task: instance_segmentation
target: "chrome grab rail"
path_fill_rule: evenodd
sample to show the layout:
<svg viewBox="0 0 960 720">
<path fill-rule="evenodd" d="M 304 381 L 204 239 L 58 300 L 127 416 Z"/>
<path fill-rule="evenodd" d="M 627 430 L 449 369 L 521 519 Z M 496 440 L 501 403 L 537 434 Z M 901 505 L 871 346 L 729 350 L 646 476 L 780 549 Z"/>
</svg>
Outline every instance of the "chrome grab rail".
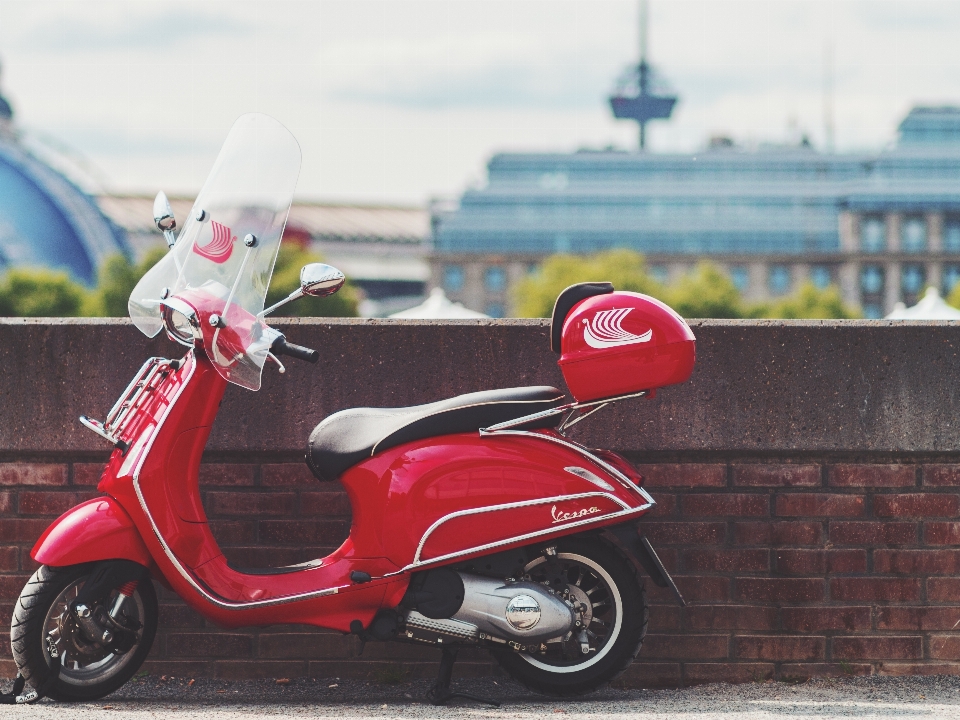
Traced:
<svg viewBox="0 0 960 720">
<path fill-rule="evenodd" d="M 557 427 L 557 431 L 563 436 L 565 430 L 608 405 L 622 400 L 647 396 L 650 391 L 643 391 L 582 403 L 576 402 L 541 411 L 486 427 L 480 430 L 481 435 L 493 434 L 497 432 L 514 428 L 548 417 L 567 413 L 567 417 L 563 419 Z M 586 408 L 592 408 L 585 412 Z"/>
</svg>

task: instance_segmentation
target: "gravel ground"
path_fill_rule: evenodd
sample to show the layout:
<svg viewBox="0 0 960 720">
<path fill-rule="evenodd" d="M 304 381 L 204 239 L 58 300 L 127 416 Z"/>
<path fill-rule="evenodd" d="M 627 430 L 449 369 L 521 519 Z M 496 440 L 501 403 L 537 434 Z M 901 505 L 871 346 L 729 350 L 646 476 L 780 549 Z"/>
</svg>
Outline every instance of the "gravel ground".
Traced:
<svg viewBox="0 0 960 720">
<path fill-rule="evenodd" d="M 292 680 L 286 685 L 273 680 L 238 682 L 146 676 L 139 678 L 108 698 L 94 703 L 63 705 L 46 700 L 32 706 L 3 707 L 2 718 L 127 718 L 142 720 L 153 717 L 213 720 L 228 720 L 278 716 L 324 718 L 447 718 L 451 717 L 542 718 L 558 714 L 579 718 L 665 719 L 697 715 L 698 720 L 756 720 L 788 716 L 798 718 L 960 718 L 960 677 L 874 677 L 812 680 L 801 684 L 769 683 L 737 685 L 717 684 L 677 690 L 606 690 L 572 701 L 540 697 L 507 680 L 488 678 L 455 682 L 455 689 L 485 695 L 503 703 L 499 709 L 462 701 L 445 708 L 434 707 L 422 700 L 430 682 L 409 682 L 390 685 L 336 679 Z M 4 691 L 10 690 L 10 680 L 0 683 Z"/>
</svg>

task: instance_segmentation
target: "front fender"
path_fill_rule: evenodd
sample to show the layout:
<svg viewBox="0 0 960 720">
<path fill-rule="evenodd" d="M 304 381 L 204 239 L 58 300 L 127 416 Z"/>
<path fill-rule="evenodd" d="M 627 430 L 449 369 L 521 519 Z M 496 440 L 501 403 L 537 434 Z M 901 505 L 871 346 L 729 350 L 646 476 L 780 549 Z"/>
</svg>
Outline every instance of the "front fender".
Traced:
<svg viewBox="0 0 960 720">
<path fill-rule="evenodd" d="M 133 521 L 117 501 L 107 495 L 80 504 L 65 513 L 49 526 L 34 546 L 30 556 L 38 563 L 50 566 L 67 566 L 96 561 L 118 559 L 129 560 L 147 567 L 152 566 L 152 559 Z"/>
</svg>

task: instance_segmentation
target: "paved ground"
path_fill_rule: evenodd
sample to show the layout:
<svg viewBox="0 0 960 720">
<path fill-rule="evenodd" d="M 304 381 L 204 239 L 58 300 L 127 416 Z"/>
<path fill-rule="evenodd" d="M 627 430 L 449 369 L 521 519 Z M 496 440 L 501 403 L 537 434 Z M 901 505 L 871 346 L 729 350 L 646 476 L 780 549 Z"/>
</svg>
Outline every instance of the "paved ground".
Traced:
<svg viewBox="0 0 960 720">
<path fill-rule="evenodd" d="M 140 720 L 171 717 L 184 720 L 248 720 L 259 717 L 364 718 L 541 718 L 563 715 L 579 719 L 620 718 L 634 720 L 663 720 L 696 716 L 698 720 L 763 720 L 787 716 L 793 718 L 960 718 L 960 677 L 863 678 L 820 679 L 797 685 L 778 683 L 703 686 L 684 690 L 608 690 L 574 701 L 548 699 L 528 693 L 520 687 L 504 680 L 482 679 L 456 683 L 457 688 L 494 697 L 504 704 L 499 710 L 467 702 L 441 709 L 422 702 L 422 697 L 430 683 L 414 682 L 393 685 L 335 680 L 294 680 L 283 686 L 274 681 L 235 682 L 148 677 L 138 679 L 110 697 L 97 703 L 62 705 L 46 700 L 33 706 L 3 707 L 1 717 L 68 720 L 106 717 Z M 10 681 L 0 684 L 9 691 Z"/>
</svg>

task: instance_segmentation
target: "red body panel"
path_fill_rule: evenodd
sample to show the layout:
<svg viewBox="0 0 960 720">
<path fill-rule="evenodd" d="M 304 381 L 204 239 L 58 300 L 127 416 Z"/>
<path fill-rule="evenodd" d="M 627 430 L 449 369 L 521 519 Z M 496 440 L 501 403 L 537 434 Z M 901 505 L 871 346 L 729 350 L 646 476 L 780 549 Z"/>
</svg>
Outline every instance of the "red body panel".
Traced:
<svg viewBox="0 0 960 720">
<path fill-rule="evenodd" d="M 198 465 L 227 384 L 202 353 L 189 353 L 179 368 L 165 366 L 163 378 L 122 429 L 129 451 L 115 450 L 98 487 L 107 497 L 76 508 L 76 522 L 61 518 L 38 544 L 37 559 L 70 557 L 72 562 L 86 562 L 111 543 L 130 548 L 130 558 L 147 565 L 152 561 L 170 587 L 207 619 L 227 627 L 304 622 L 347 632 L 355 619 L 367 626 L 379 608 L 397 606 L 409 582 L 410 572 L 424 565 L 445 563 L 640 516 L 652 506 L 652 500 L 615 469 L 551 431 L 460 434 L 430 438 L 388 449 L 350 469 L 342 478 L 353 508 L 351 535 L 333 554 L 298 571 L 272 575 L 245 573 L 228 565 L 211 532 L 199 496 Z M 94 512 L 88 506 L 117 519 L 112 527 L 102 521 L 103 535 L 93 539 L 80 520 Z M 368 573 L 374 580 L 359 585 L 349 579 L 353 570 Z"/>
<path fill-rule="evenodd" d="M 633 292 L 615 292 L 587 298 L 573 307 L 564 322 L 561 340 L 562 355 L 559 364 L 567 384 L 577 401 L 584 402 L 634 393 L 684 382 L 691 375 L 695 360 L 695 337 L 681 317 L 668 306 L 652 297 Z"/>
<path fill-rule="evenodd" d="M 51 524 L 37 542 L 31 552 L 31 557 L 40 564 L 57 567 L 69 566 L 94 561 L 118 559 L 129 560 L 147 566 L 152 565 L 151 557 L 136 527 L 130 517 L 115 500 L 108 496 L 89 500 L 73 508 L 61 516 Z"/>
</svg>

